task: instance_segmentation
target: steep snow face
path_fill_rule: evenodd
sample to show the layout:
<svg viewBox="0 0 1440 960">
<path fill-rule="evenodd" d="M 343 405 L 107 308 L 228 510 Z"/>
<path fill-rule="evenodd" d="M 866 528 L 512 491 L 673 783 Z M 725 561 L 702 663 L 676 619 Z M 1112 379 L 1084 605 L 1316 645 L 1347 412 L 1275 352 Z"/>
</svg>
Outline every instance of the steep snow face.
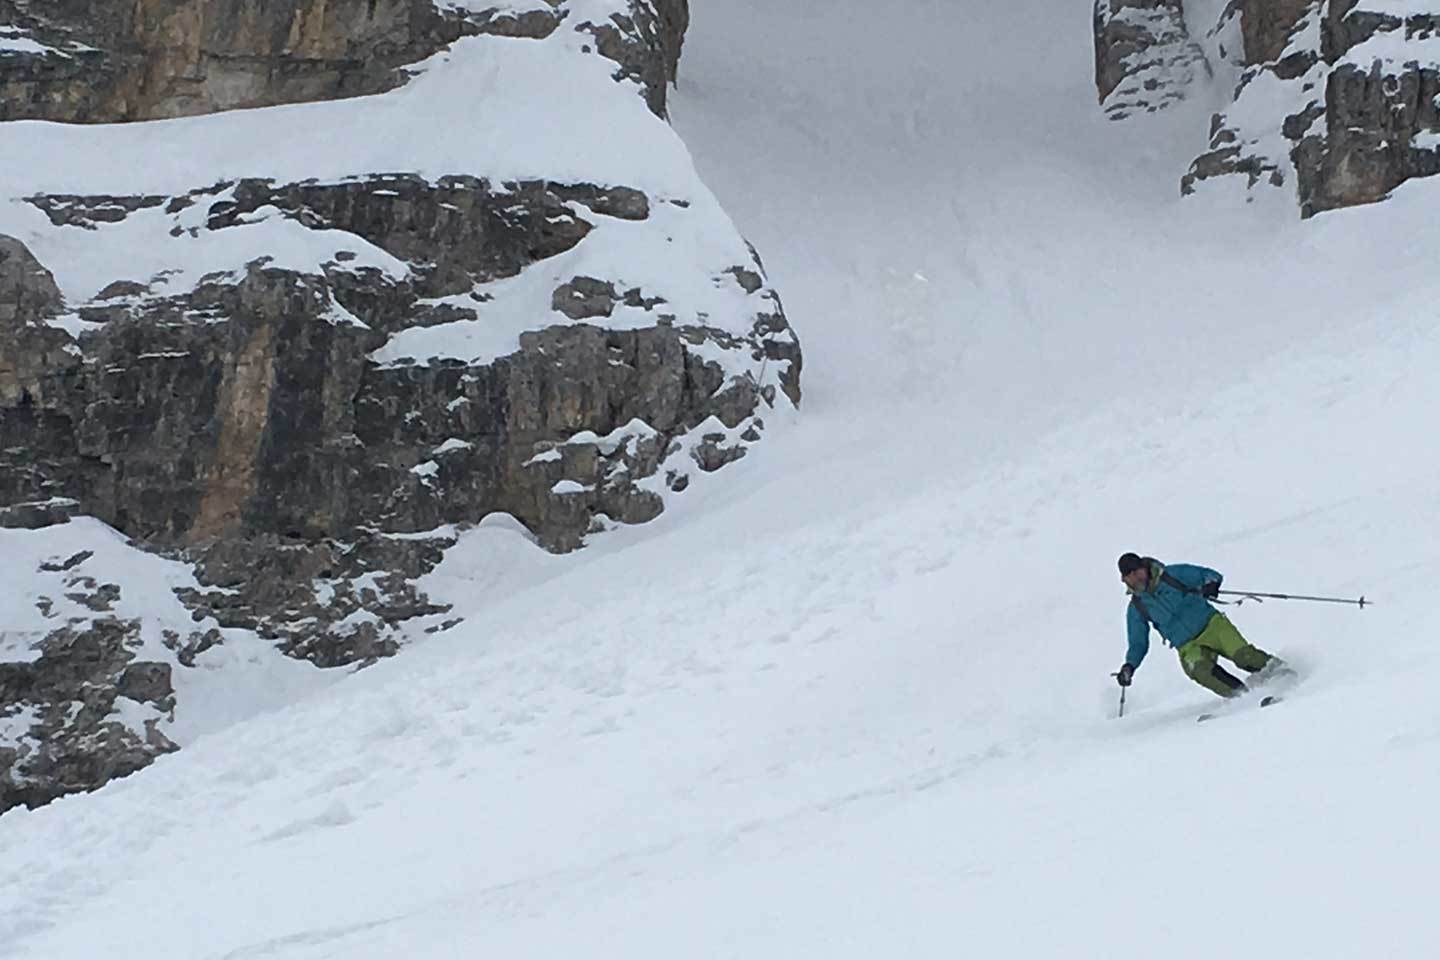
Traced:
<svg viewBox="0 0 1440 960">
<path fill-rule="evenodd" d="M 879 18 L 872 3 L 734 1 L 699 6 L 675 114 L 704 175 L 758 245 L 809 340 L 809 408 L 784 445 L 765 446 L 649 526 L 621 531 L 575 557 L 543 557 L 504 524 L 468 533 L 430 582 L 475 616 L 462 627 L 286 710 L 213 736 L 102 792 L 0 819 L 3 940 L 16 958 L 152 956 L 157 928 L 177 955 L 201 957 L 641 957 L 952 956 L 1275 957 L 1427 956 L 1440 928 L 1429 905 L 1438 735 L 1433 599 L 1436 453 L 1419 428 L 1437 405 L 1433 270 L 1440 195 L 1426 182 L 1405 185 L 1391 203 L 1298 224 L 1282 209 L 1181 204 L 1171 175 L 1199 116 L 1183 103 L 1145 128 L 1110 124 L 1095 107 L 1085 12 L 1059 31 L 1051 0 L 979 5 L 915 2 Z M 1211 703 L 1158 643 L 1139 673 L 1125 721 L 1113 720 L 1126 603 L 1112 564 L 1128 548 L 1220 567 L 1229 586 L 1370 595 L 1373 609 L 1250 603 L 1229 613 L 1250 639 L 1296 663 L 1304 678 L 1282 706 L 1193 723 Z"/>
</svg>

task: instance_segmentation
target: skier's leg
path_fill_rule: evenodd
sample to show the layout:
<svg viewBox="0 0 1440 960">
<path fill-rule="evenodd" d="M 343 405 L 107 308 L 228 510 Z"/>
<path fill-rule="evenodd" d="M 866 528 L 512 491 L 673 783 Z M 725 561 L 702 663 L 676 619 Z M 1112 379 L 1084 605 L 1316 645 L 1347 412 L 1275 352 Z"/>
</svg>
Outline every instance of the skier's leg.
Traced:
<svg viewBox="0 0 1440 960">
<path fill-rule="evenodd" d="M 1254 673 L 1267 667 L 1273 659 L 1272 655 L 1250 644 L 1225 615 L 1217 613 L 1211 619 L 1205 629 L 1191 644 L 1197 643 L 1232 661 L 1246 671 Z"/>
<path fill-rule="evenodd" d="M 1228 698 L 1245 692 L 1246 688 L 1243 682 L 1229 673 L 1218 664 L 1215 651 L 1202 645 L 1197 639 L 1179 648 L 1178 652 L 1183 671 L 1194 681 L 1217 695 Z"/>
</svg>

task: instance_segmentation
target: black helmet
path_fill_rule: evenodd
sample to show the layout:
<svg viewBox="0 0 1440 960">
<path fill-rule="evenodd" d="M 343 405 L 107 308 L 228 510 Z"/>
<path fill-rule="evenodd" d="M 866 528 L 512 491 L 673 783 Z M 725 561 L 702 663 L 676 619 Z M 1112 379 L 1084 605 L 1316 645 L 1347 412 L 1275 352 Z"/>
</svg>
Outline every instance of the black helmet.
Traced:
<svg viewBox="0 0 1440 960">
<path fill-rule="evenodd" d="M 1122 577 L 1127 576 L 1133 571 L 1146 567 L 1146 562 L 1137 554 L 1132 552 L 1128 552 L 1119 557 L 1118 564 L 1119 570 Z"/>
</svg>

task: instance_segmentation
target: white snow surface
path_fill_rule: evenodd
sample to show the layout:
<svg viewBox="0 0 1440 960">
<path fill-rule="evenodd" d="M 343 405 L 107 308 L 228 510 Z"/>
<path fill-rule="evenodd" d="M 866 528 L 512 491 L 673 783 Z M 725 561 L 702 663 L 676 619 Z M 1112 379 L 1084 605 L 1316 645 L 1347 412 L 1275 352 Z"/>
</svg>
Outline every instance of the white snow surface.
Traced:
<svg viewBox="0 0 1440 960">
<path fill-rule="evenodd" d="M 1440 37 L 1432 36 L 1421 38 L 1409 37 L 1404 27 L 1385 31 L 1377 31 L 1368 39 L 1352 48 L 1340 59 L 1339 64 L 1351 64 L 1368 69 L 1377 62 L 1387 69 L 1395 69 L 1414 62 L 1428 67 L 1440 63 Z"/>
<path fill-rule="evenodd" d="M 15 55 L 28 55 L 70 57 L 68 53 L 38 42 L 23 29 L 17 26 L 0 24 L 0 58 Z M 83 45 L 71 44 L 72 48 L 83 49 Z"/>
<path fill-rule="evenodd" d="M 33 39 L 11 33 L 0 32 L 0 57 L 12 54 L 23 54 L 42 55 L 50 53 L 58 53 L 54 49 L 39 43 Z"/>
<path fill-rule="evenodd" d="M 1393 16 L 1404 17 L 1419 15 L 1432 15 L 1436 12 L 1434 4 L 1429 0 L 1360 0 L 1353 7 L 1363 12 L 1388 14 Z"/>
<path fill-rule="evenodd" d="M 0 955 L 17 960 L 428 958 L 1165 957 L 1432 957 L 1440 930 L 1432 895 L 1440 788 L 1440 649 L 1434 644 L 1438 452 L 1426 431 L 1440 409 L 1436 183 L 1410 182 L 1385 203 L 1297 222 L 1292 204 L 1180 202 L 1172 173 L 1204 148 L 1201 103 L 1126 126 L 1108 123 L 1094 104 L 1088 10 L 1057 17 L 1054 0 L 912 0 L 892 19 L 854 0 L 699 0 L 674 113 L 704 176 L 764 255 L 806 347 L 806 415 L 741 461 L 704 478 L 654 524 L 609 534 L 567 558 L 544 555 L 505 517 L 465 533 L 426 587 L 468 616 L 463 625 L 278 711 L 226 729 L 105 790 L 0 819 Z M 1113 558 L 1129 548 L 1221 568 L 1230 587 L 1370 596 L 1371 609 L 1272 602 L 1231 610 L 1249 638 L 1297 664 L 1304 678 L 1281 706 L 1193 722 L 1214 699 L 1189 682 L 1157 639 L 1119 721 L 1110 673 L 1123 658 L 1125 605 Z"/>
</svg>

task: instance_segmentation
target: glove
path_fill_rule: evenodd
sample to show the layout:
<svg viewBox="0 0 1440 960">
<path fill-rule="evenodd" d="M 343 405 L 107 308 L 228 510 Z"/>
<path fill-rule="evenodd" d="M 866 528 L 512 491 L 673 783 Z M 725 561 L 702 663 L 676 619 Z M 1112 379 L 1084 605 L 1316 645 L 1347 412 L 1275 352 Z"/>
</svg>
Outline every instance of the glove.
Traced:
<svg viewBox="0 0 1440 960">
<path fill-rule="evenodd" d="M 1119 685 L 1123 687 L 1127 687 L 1131 685 L 1135 668 L 1127 662 L 1119 670 L 1115 675 Z"/>
<path fill-rule="evenodd" d="M 1203 584 L 1201 591 L 1202 596 L 1207 599 L 1213 600 L 1218 598 L 1220 587 L 1220 582 L 1216 581 L 1210 581 Z"/>
</svg>

